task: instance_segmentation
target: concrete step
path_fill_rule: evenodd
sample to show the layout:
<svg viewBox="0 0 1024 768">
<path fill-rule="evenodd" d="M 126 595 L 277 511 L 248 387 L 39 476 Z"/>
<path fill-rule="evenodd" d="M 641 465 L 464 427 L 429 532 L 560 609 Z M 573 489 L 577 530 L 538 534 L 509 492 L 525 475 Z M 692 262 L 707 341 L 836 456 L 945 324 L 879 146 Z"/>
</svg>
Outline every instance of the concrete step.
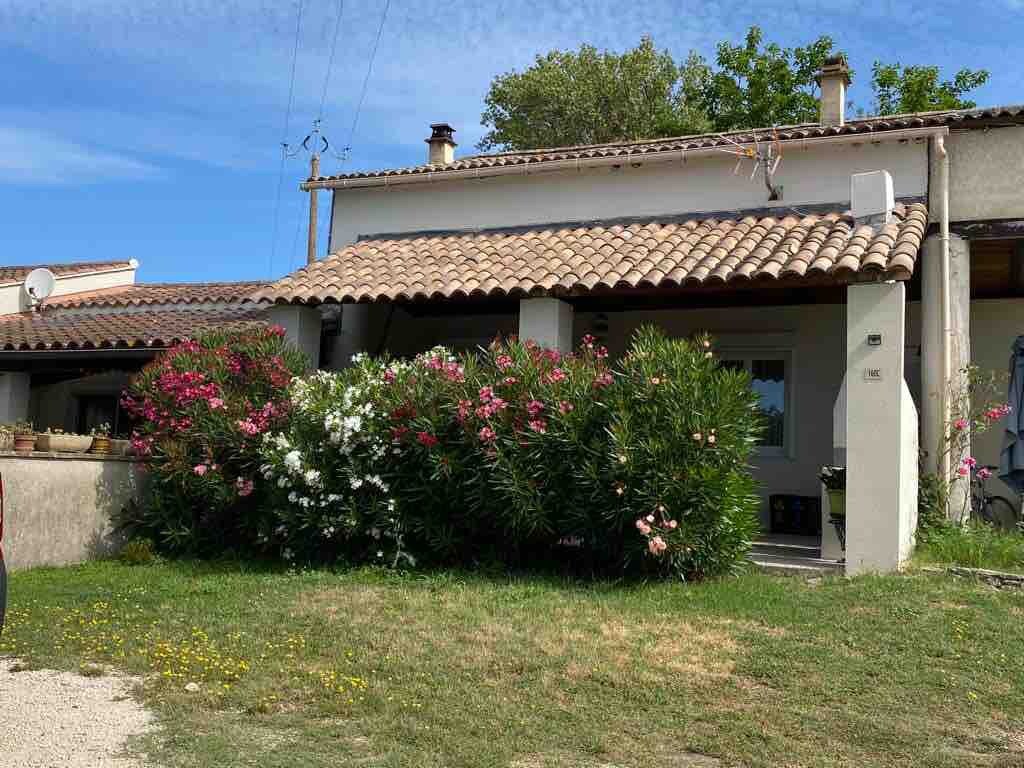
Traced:
<svg viewBox="0 0 1024 768">
<path fill-rule="evenodd" d="M 752 544 L 752 553 L 778 556 L 784 556 L 796 558 L 820 558 L 821 553 L 820 546 L 789 541 L 759 540 Z"/>
<path fill-rule="evenodd" d="M 756 567 L 767 572 L 788 575 L 797 575 L 807 577 L 823 576 L 830 574 L 843 574 L 845 565 L 836 561 L 822 559 L 818 557 L 795 557 L 786 555 L 757 553 L 753 552 L 748 556 Z"/>
</svg>

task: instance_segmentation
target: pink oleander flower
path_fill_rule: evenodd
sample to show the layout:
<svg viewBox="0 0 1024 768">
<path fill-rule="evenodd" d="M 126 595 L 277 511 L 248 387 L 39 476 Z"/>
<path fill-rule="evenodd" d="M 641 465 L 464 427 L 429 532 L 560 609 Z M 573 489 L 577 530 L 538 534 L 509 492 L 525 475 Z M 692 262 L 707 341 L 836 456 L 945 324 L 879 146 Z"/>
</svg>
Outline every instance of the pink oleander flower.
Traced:
<svg viewBox="0 0 1024 768">
<path fill-rule="evenodd" d="M 1010 413 L 1012 409 L 1008 404 L 1005 404 L 988 409 L 985 415 L 987 420 L 994 421 L 1004 417 Z"/>
<path fill-rule="evenodd" d="M 193 469 L 194 474 L 198 476 L 204 476 L 210 468 L 205 464 L 197 464 Z"/>
<path fill-rule="evenodd" d="M 278 324 L 268 326 L 267 332 L 271 335 L 282 337 L 286 336 L 286 329 L 282 326 Z"/>
<path fill-rule="evenodd" d="M 225 408 L 225 403 L 223 399 L 219 397 L 212 397 L 207 401 L 208 405 L 211 410 L 216 410 Z"/>
<path fill-rule="evenodd" d="M 987 468 L 983 467 L 977 471 L 977 475 L 979 479 L 984 480 L 988 479 L 992 476 L 992 472 Z"/>
<path fill-rule="evenodd" d="M 650 378 L 650 383 L 655 386 L 660 385 L 661 381 L 661 379 L 660 378 L 655 376 Z"/>
<path fill-rule="evenodd" d="M 965 466 L 960 466 L 957 471 L 958 476 L 967 476 L 969 473 L 969 469 Z"/>
<path fill-rule="evenodd" d="M 717 439 L 715 434 L 710 434 L 707 439 L 707 442 L 712 445 L 716 443 L 716 439 Z"/>
<path fill-rule="evenodd" d="M 397 377 L 397 375 L 394 370 L 389 368 L 384 371 L 382 378 L 384 382 L 388 384 L 394 383 Z"/>
<path fill-rule="evenodd" d="M 607 371 L 600 373 L 595 379 L 594 382 L 594 388 L 601 388 L 609 386 L 613 383 L 613 377 L 611 373 Z"/>
<path fill-rule="evenodd" d="M 460 423 L 466 420 L 473 409 L 473 405 L 472 401 L 464 399 L 460 399 L 458 405 L 458 415 L 457 417 Z"/>
<path fill-rule="evenodd" d="M 647 515 L 645 519 L 649 523 L 654 523 L 655 519 L 654 515 Z"/>
<path fill-rule="evenodd" d="M 499 369 L 504 371 L 513 366 L 513 361 L 512 357 L 506 354 L 501 354 L 496 359 L 496 364 Z"/>
<path fill-rule="evenodd" d="M 546 377 L 549 383 L 557 383 L 563 381 L 568 377 L 566 373 L 561 367 L 556 367 Z"/>
<path fill-rule="evenodd" d="M 599 346 L 595 351 L 595 357 L 599 359 L 603 359 L 607 358 L 609 353 L 607 348 L 603 346 Z"/>
<path fill-rule="evenodd" d="M 556 364 L 560 362 L 562 357 L 560 351 L 553 349 L 546 349 L 544 352 L 544 357 L 548 360 Z"/>
<path fill-rule="evenodd" d="M 563 400 L 559 402 L 558 408 L 560 413 L 564 415 L 569 413 L 574 410 L 574 406 L 571 402 Z"/>
<path fill-rule="evenodd" d="M 502 385 L 506 386 L 510 386 L 514 385 L 518 383 L 518 378 L 511 376 L 507 376 L 502 381 Z"/>
<path fill-rule="evenodd" d="M 439 356 L 435 355 L 429 358 L 426 363 L 426 368 L 433 370 L 442 370 L 444 364 L 442 360 Z"/>
<path fill-rule="evenodd" d="M 544 411 L 545 407 L 544 403 L 535 399 L 528 401 L 526 409 L 529 416 L 534 418 Z"/>
<path fill-rule="evenodd" d="M 236 487 L 239 497 L 247 497 L 253 492 L 254 484 L 252 480 L 239 477 L 236 481 Z"/>
<path fill-rule="evenodd" d="M 444 369 L 443 368 L 446 377 L 451 381 L 459 383 L 463 382 L 465 379 L 464 370 L 463 366 L 454 362 L 445 364 Z"/>
<path fill-rule="evenodd" d="M 954 426 L 956 430 L 962 431 L 967 429 L 969 425 L 968 419 L 963 418 L 959 418 L 954 422 Z"/>
<path fill-rule="evenodd" d="M 678 527 L 678 523 L 676 520 L 672 519 L 673 520 L 669 520 L 666 524 L 667 526 L 670 530 L 674 530 Z"/>
<path fill-rule="evenodd" d="M 642 519 L 638 519 L 636 522 L 636 526 L 640 533 L 646 536 L 651 533 L 651 527 Z"/>
<path fill-rule="evenodd" d="M 667 545 L 660 536 L 654 536 L 648 543 L 648 548 L 652 555 L 658 556 L 667 549 Z"/>
<path fill-rule="evenodd" d="M 496 433 L 491 427 L 485 426 L 479 431 L 478 435 L 481 442 L 486 443 L 491 443 L 495 441 L 497 437 Z"/>
<path fill-rule="evenodd" d="M 588 349 L 592 348 L 596 340 L 594 336 L 590 334 L 587 334 L 582 337 L 581 344 L 584 347 Z"/>
<path fill-rule="evenodd" d="M 417 440 L 423 445 L 428 448 L 436 446 L 439 441 L 437 437 L 426 431 L 419 431 L 417 434 Z"/>
<path fill-rule="evenodd" d="M 480 388 L 479 393 L 479 398 L 482 403 L 487 403 L 494 397 L 493 388 L 489 386 L 485 386 Z"/>
<path fill-rule="evenodd" d="M 547 429 L 547 423 L 545 419 L 541 418 L 530 419 L 528 423 L 529 428 L 533 431 L 542 434 L 546 433 Z"/>
<path fill-rule="evenodd" d="M 494 413 L 499 411 L 504 410 L 508 407 L 507 401 L 500 397 L 495 396 L 491 400 L 489 404 L 490 407 Z"/>
<path fill-rule="evenodd" d="M 977 465 L 977 461 L 973 456 L 968 456 L 963 459 L 962 464 L 968 468 L 972 468 Z"/>
</svg>

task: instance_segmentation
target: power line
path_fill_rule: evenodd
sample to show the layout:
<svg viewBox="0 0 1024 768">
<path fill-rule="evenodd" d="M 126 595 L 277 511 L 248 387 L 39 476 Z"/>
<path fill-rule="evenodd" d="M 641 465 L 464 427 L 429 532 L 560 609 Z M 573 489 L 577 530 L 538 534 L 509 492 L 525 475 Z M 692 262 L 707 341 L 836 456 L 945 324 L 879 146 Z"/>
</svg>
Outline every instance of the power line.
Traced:
<svg viewBox="0 0 1024 768">
<path fill-rule="evenodd" d="M 298 0 L 297 7 L 296 24 L 288 96 L 281 142 L 281 155 L 275 204 L 272 246 L 268 268 L 268 277 L 272 279 L 274 262 L 276 254 L 279 226 L 279 218 L 281 197 L 284 175 L 285 161 L 287 154 L 287 141 L 290 128 L 290 119 L 293 106 L 295 79 L 303 9 L 303 0 Z"/>
<path fill-rule="evenodd" d="M 384 9 L 369 62 L 367 72 L 363 84 L 361 93 L 353 120 L 348 141 L 346 147 L 346 151 L 351 147 L 360 114 L 366 94 L 369 81 L 388 12 L 390 4 L 390 0 L 385 0 Z"/>
<path fill-rule="evenodd" d="M 318 119 L 322 119 L 324 106 L 328 90 L 328 87 L 332 71 L 344 7 L 344 0 L 339 0 L 337 15 L 333 38 L 326 71 L 318 113 Z"/>
</svg>

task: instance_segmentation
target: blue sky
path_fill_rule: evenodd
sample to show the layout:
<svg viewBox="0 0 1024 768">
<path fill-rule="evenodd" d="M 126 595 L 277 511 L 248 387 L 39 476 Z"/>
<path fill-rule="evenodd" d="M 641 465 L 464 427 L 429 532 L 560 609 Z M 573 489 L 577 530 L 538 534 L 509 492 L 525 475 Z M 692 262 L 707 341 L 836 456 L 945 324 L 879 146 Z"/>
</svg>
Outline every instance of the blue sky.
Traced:
<svg viewBox="0 0 1024 768">
<path fill-rule="evenodd" d="M 304 157 L 287 161 L 276 244 L 273 236 L 279 162 L 296 20 L 296 0 L 0 0 L 0 264 L 138 258 L 141 281 L 259 279 L 281 275 L 303 263 L 306 197 L 296 189 L 306 170 Z M 358 126 L 352 134 L 353 116 L 385 0 L 345 0 L 337 51 L 324 110 L 324 132 L 339 147 L 352 142 L 346 169 L 407 165 L 423 161 L 428 123 L 446 119 L 458 129 L 459 152 L 470 153 L 483 131 L 479 124 L 483 97 L 493 74 L 528 65 L 535 53 L 587 43 L 622 50 L 646 34 L 681 58 L 692 48 L 711 58 L 717 40 L 740 40 L 750 23 L 762 25 L 768 39 L 794 46 L 828 33 L 848 55 L 857 74 L 851 96 L 859 104 L 869 105 L 868 74 L 873 60 L 939 64 L 947 76 L 961 66 L 987 67 L 993 76 L 975 98 L 982 105 L 1024 102 L 1024 58 L 1019 41 L 1024 33 L 1024 0 L 990 0 L 984 3 L 833 0 L 771 4 L 744 2 L 499 1 L 495 2 L 392 0 Z M 338 0 L 304 0 L 289 141 L 301 140 L 319 109 Z M 341 162 L 326 156 L 324 172 L 338 172 Z"/>
</svg>

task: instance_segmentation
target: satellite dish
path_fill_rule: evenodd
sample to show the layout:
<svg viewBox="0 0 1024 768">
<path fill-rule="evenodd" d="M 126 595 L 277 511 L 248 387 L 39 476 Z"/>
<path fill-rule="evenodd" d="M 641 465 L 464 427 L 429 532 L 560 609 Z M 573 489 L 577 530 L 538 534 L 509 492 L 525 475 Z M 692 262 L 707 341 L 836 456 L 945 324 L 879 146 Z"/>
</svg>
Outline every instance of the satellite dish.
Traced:
<svg viewBox="0 0 1024 768">
<path fill-rule="evenodd" d="M 48 269 L 44 268 L 38 268 L 31 271 L 27 276 L 25 280 L 24 287 L 25 291 L 28 295 L 30 305 L 33 306 L 40 303 L 52 294 L 55 287 L 56 281 L 55 275 Z"/>
</svg>

